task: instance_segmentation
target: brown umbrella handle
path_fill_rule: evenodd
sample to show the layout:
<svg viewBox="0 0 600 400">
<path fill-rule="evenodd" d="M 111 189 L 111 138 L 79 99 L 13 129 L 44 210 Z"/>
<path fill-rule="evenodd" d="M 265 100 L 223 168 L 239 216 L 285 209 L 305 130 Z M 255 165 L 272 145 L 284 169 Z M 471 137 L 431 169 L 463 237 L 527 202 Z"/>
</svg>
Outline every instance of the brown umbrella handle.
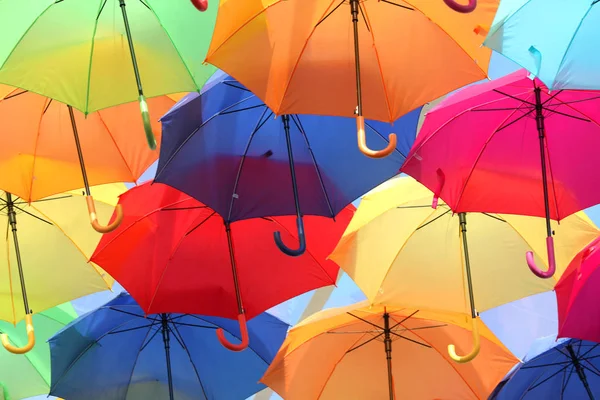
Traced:
<svg viewBox="0 0 600 400">
<path fill-rule="evenodd" d="M 241 343 L 237 344 L 230 343 L 225 336 L 223 329 L 219 328 L 216 332 L 219 342 L 226 348 L 232 351 L 238 352 L 243 350 L 247 348 L 249 344 L 249 336 L 248 332 L 246 318 L 244 313 L 238 315 L 238 320 L 240 328 L 241 338 Z"/>
<path fill-rule="evenodd" d="M 202 12 L 206 11 L 208 7 L 208 0 L 191 0 L 191 2 L 197 10 L 198 10 Z"/>
<path fill-rule="evenodd" d="M 115 209 L 116 213 L 116 217 L 114 221 L 108 225 L 104 226 L 100 225 L 98 221 L 94 201 L 92 195 L 86 196 L 86 200 L 89 213 L 90 221 L 92 226 L 97 232 L 102 233 L 107 233 L 112 231 L 116 229 L 121 223 L 123 219 L 123 213 L 122 206 L 118 203 Z"/>
<path fill-rule="evenodd" d="M 395 149 L 397 145 L 397 138 L 396 134 L 392 133 L 388 136 L 389 142 L 386 148 L 379 150 L 373 150 L 368 147 L 366 142 L 365 125 L 363 116 L 356 116 L 357 128 L 357 132 L 358 146 L 361 152 L 365 155 L 371 158 L 382 158 L 386 157 L 392 153 Z"/>
<path fill-rule="evenodd" d="M 463 4 L 459 4 L 456 0 L 444 0 L 444 3 L 453 10 L 460 13 L 470 13 L 474 11 L 477 6 L 477 0 L 469 0 L 468 4 L 464 5 Z"/>
<path fill-rule="evenodd" d="M 5 349 L 10 352 L 14 354 L 24 354 L 30 351 L 34 347 L 35 343 L 35 335 L 32 317 L 31 313 L 25 315 L 27 338 L 28 336 L 28 342 L 22 347 L 17 347 L 11 344 L 7 334 L 0 335 L 0 341 Z"/>
<path fill-rule="evenodd" d="M 480 350 L 480 338 L 478 330 L 477 318 L 472 318 L 472 325 L 473 347 L 470 353 L 463 356 L 459 356 L 456 352 L 455 345 L 452 344 L 448 345 L 448 353 L 451 359 L 458 363 L 465 363 L 469 362 L 475 358 L 478 354 Z"/>
</svg>

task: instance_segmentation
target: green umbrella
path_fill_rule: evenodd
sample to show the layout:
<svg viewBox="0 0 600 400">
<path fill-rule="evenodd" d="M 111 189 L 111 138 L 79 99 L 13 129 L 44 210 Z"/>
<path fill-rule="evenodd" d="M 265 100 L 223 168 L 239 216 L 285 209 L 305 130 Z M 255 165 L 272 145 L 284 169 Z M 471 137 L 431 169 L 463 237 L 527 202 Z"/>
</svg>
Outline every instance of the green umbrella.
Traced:
<svg viewBox="0 0 600 400">
<path fill-rule="evenodd" d="M 50 379 L 50 352 L 47 340 L 78 316 L 70 302 L 61 305 L 33 315 L 33 320 L 36 327 L 36 338 L 38 342 L 36 346 L 26 354 L 18 355 L 0 349 L 0 399 L 17 400 L 49 393 Z M 0 332 L 8 334 L 13 345 L 22 346 L 28 342 L 25 326 L 25 321 L 21 321 L 15 326 L 8 322 L 0 321 Z"/>
<path fill-rule="evenodd" d="M 105 108 L 137 100 L 139 101 L 148 142 L 153 150 L 157 143 L 152 132 L 145 98 L 181 92 L 199 91 L 216 68 L 204 62 L 214 27 L 218 6 L 210 7 L 204 12 L 199 12 L 189 0 L 1 0 L 0 8 L 0 82 L 41 94 L 72 106 L 86 114 Z"/>
</svg>

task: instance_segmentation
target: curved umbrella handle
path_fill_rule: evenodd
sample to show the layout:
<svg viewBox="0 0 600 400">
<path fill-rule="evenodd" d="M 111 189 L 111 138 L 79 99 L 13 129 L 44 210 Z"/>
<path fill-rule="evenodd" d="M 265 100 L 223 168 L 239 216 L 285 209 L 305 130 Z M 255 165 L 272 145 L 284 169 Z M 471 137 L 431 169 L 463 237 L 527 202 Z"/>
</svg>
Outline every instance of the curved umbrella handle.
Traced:
<svg viewBox="0 0 600 400">
<path fill-rule="evenodd" d="M 471 352 L 466 355 L 462 356 L 457 355 L 455 347 L 453 344 L 448 345 L 448 353 L 451 359 L 458 363 L 465 363 L 469 362 L 475 358 L 478 354 L 480 350 L 480 340 L 477 323 L 477 318 L 472 318 L 472 328 L 473 344 L 473 348 Z"/>
<path fill-rule="evenodd" d="M 432 207 L 433 209 L 437 209 L 438 204 L 440 195 L 442 190 L 445 183 L 445 175 L 443 171 L 439 168 L 438 168 L 436 172 L 437 174 L 438 182 L 434 192 L 434 194 L 432 202 Z"/>
<path fill-rule="evenodd" d="M 283 242 L 281 238 L 281 233 L 278 231 L 274 232 L 274 239 L 277 246 L 282 252 L 289 256 L 293 256 L 293 257 L 302 255 L 306 250 L 306 242 L 303 222 L 302 217 L 297 217 L 296 222 L 297 222 L 297 226 L 299 245 L 298 249 L 291 249 L 286 246 Z"/>
<path fill-rule="evenodd" d="M 241 338 L 241 342 L 238 344 L 233 344 L 229 342 L 225 336 L 222 328 L 218 328 L 216 332 L 219 342 L 226 348 L 232 351 L 241 351 L 247 348 L 249 344 L 249 336 L 248 332 L 246 318 L 244 313 L 238 315 L 238 321 L 240 328 Z"/>
<path fill-rule="evenodd" d="M 32 317 L 31 313 L 25 315 L 27 338 L 28 336 L 28 342 L 22 347 L 17 347 L 12 345 L 9 341 L 8 335 L 4 334 L 0 335 L 0 341 L 5 349 L 10 352 L 14 354 L 24 354 L 30 351 L 34 347 L 35 343 L 35 335 Z"/>
<path fill-rule="evenodd" d="M 149 112 L 148 106 L 144 95 L 139 95 L 139 102 L 145 133 L 148 145 L 151 150 L 156 150 L 157 144 L 154 134 L 152 130 Z"/>
<path fill-rule="evenodd" d="M 191 0 L 191 2 L 197 10 L 198 10 L 202 12 L 206 11 L 208 7 L 208 0 Z"/>
<path fill-rule="evenodd" d="M 526 260 L 528 265 L 530 269 L 534 274 L 540 278 L 545 279 L 551 278 L 555 274 L 556 270 L 556 266 L 554 246 L 553 238 L 554 237 L 550 236 L 546 238 L 547 245 L 548 263 L 549 268 L 546 272 L 542 270 L 536 266 L 533 254 L 533 252 L 526 252 Z"/>
<path fill-rule="evenodd" d="M 477 5 L 477 0 L 469 0 L 468 4 L 465 5 L 457 3 L 457 1 L 455 0 L 444 0 L 444 3 L 453 10 L 460 13 L 470 13 L 474 11 Z"/>
<path fill-rule="evenodd" d="M 388 136 L 389 143 L 384 149 L 380 150 L 373 150 L 368 147 L 366 141 L 366 137 L 364 120 L 364 116 L 356 116 L 357 128 L 357 137 L 359 150 L 365 155 L 371 158 L 382 158 L 386 157 L 392 153 L 397 145 L 397 138 L 396 134 L 392 133 Z"/>
<path fill-rule="evenodd" d="M 94 201 L 92 195 L 86 196 L 86 200 L 89 214 L 90 220 L 92 226 L 97 232 L 102 233 L 107 233 L 112 231 L 116 229 L 122 222 L 123 216 L 122 206 L 118 203 L 115 209 L 116 211 L 116 217 L 114 221 L 110 224 L 106 226 L 100 225 L 98 221 Z"/>
</svg>

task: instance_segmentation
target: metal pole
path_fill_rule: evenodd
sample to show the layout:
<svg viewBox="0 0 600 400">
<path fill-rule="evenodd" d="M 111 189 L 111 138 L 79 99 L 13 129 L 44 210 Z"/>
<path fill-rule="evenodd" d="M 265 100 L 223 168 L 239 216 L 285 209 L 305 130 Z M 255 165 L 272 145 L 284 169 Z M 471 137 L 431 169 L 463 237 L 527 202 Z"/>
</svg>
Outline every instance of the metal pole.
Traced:
<svg viewBox="0 0 600 400">
<path fill-rule="evenodd" d="M 168 321 L 167 314 L 162 312 L 161 316 L 162 330 L 162 335 L 165 351 L 167 371 L 168 381 L 169 399 L 174 400 L 173 381 L 172 376 L 172 372 L 170 352 L 170 339 Z"/>
<path fill-rule="evenodd" d="M 238 314 L 245 314 L 241 295 L 239 287 L 235 256 L 234 252 L 233 243 L 231 235 L 231 230 L 229 222 L 224 222 L 227 238 L 230 257 L 230 262 L 232 269 L 235 291 L 238 307 Z"/>
<path fill-rule="evenodd" d="M 535 87 L 534 91 L 536 104 L 535 103 L 536 111 L 536 122 L 539 138 L 540 152 L 544 198 L 547 234 L 548 238 L 552 236 L 552 231 L 550 219 L 549 196 L 548 189 L 545 154 L 545 126 L 543 112 L 543 105 L 541 99 L 541 90 L 539 87 Z"/>
<path fill-rule="evenodd" d="M 383 316 L 384 320 L 384 342 L 386 355 L 388 378 L 389 396 L 389 400 L 394 400 L 394 387 L 393 383 L 392 360 L 392 347 L 391 332 L 389 320 L 389 315 L 386 311 Z"/>
<path fill-rule="evenodd" d="M 362 116 L 362 100 L 361 85 L 360 68 L 359 45 L 358 21 L 359 7 L 359 0 L 350 0 L 351 11 L 353 26 L 354 42 L 355 64 L 356 81 L 357 101 L 357 105 L 356 112 L 357 116 Z"/>
<path fill-rule="evenodd" d="M 24 275 L 22 266 L 22 262 L 18 240 L 17 230 L 17 226 L 16 213 L 14 209 L 14 204 L 11 193 L 6 192 L 6 198 L 9 224 L 10 224 L 12 232 L 15 249 L 15 255 L 17 260 L 17 264 L 25 311 L 25 314 L 31 314 L 32 312 L 29 308 Z"/>
<path fill-rule="evenodd" d="M 579 361 L 570 343 L 566 347 L 568 351 L 577 373 L 587 392 L 588 396 L 590 400 L 595 400 L 593 393 L 590 387 L 586 376 L 584 370 Z"/>
<path fill-rule="evenodd" d="M 131 33 L 127 15 L 126 8 L 125 0 L 119 0 L 120 6 L 121 7 L 124 24 L 127 38 L 131 57 L 139 95 L 143 97 L 143 90 L 137 62 Z"/>
<path fill-rule="evenodd" d="M 88 179 L 83 156 L 79 137 L 75 119 L 73 110 L 72 106 L 68 105 L 69 114 L 75 141 L 77 151 L 85 189 L 87 197 L 91 195 L 89 185 Z"/>
<path fill-rule="evenodd" d="M 467 228 L 466 213 L 458 213 L 459 217 L 460 227 L 462 237 L 465 262 L 468 290 L 470 304 L 471 310 L 471 315 L 474 320 L 478 316 L 475 308 L 475 304 L 473 290 L 472 279 L 471 274 L 470 261 L 468 249 L 467 236 Z"/>
<path fill-rule="evenodd" d="M 282 120 L 286 137 L 286 141 L 288 156 L 289 167 L 291 176 L 292 185 L 297 219 L 302 217 L 300 209 L 300 205 L 295 170 L 292 145 L 291 140 L 289 119 L 289 115 L 283 115 Z"/>
</svg>

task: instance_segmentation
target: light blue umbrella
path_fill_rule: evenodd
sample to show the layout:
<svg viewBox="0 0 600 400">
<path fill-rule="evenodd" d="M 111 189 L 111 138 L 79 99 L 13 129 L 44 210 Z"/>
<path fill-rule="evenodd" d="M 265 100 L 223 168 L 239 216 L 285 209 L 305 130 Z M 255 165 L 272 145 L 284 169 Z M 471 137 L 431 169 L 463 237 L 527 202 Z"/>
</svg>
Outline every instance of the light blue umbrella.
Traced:
<svg viewBox="0 0 600 400">
<path fill-rule="evenodd" d="M 567 89 L 600 90 L 600 53 L 597 48 L 600 38 L 600 0 L 502 0 L 484 44 L 524 67 L 541 80 L 551 90 Z"/>
</svg>

